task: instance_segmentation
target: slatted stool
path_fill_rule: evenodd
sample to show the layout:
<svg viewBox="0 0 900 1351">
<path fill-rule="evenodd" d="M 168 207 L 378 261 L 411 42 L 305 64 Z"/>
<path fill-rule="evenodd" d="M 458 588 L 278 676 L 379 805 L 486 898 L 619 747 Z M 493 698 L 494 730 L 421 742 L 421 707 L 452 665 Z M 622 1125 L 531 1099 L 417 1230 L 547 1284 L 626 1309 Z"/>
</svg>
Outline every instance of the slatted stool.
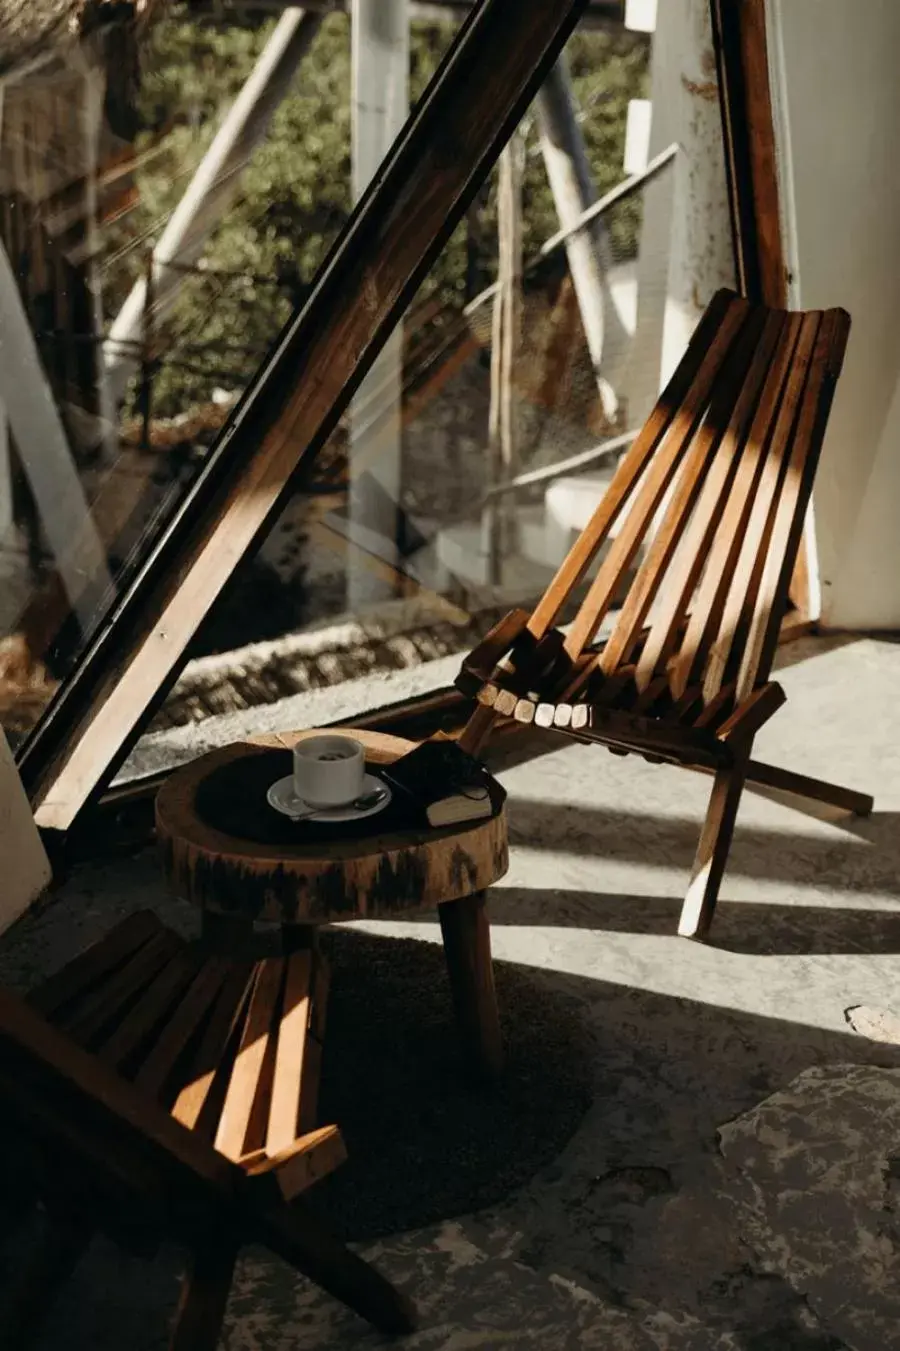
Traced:
<svg viewBox="0 0 900 1351">
<path fill-rule="evenodd" d="M 43 1101 L 18 1102 L 23 1075 L 11 1067 L 18 1037 L 34 1016 L 36 1045 L 48 1023 L 67 1039 L 50 1049 L 76 1062 L 80 1050 L 99 1063 L 95 1095 L 108 1105 L 129 1088 L 124 1106 L 151 1135 L 156 1113 L 169 1129 L 178 1122 L 172 1148 L 195 1139 L 207 1147 L 197 1162 L 234 1194 L 234 1214 L 222 1196 L 210 1200 L 210 1216 L 188 1232 L 192 1258 L 170 1346 L 175 1351 L 200 1351 L 216 1347 L 240 1242 L 261 1239 L 384 1331 L 399 1332 L 412 1327 L 411 1307 L 387 1282 L 290 1202 L 346 1158 L 339 1129 L 333 1125 L 317 1128 L 316 1101 L 328 979 L 326 961 L 311 949 L 255 962 L 232 961 L 181 939 L 147 911 L 134 914 L 31 994 L 27 1011 L 13 1007 L 5 1024 L 0 1017 L 0 1095 L 12 1119 L 21 1111 L 40 1138 Z M 16 1283 L 2 1326 L 8 1345 L 23 1348 L 36 1329 L 51 1285 L 66 1277 L 97 1227 L 142 1250 L 169 1234 L 165 1214 L 157 1225 L 131 1220 L 143 1208 L 142 1188 L 155 1194 L 151 1169 L 142 1163 L 135 1178 L 120 1164 L 113 1183 L 99 1178 L 83 1193 L 77 1170 L 65 1169 L 49 1185 L 45 1162 L 35 1169 L 48 1217 L 42 1241 Z M 78 1131 L 61 1097 L 47 1130 Z M 123 1169 L 139 1203 L 108 1205 L 109 1193 L 123 1189 Z M 90 1134 L 65 1143 L 78 1156 L 94 1148 Z"/>
</svg>

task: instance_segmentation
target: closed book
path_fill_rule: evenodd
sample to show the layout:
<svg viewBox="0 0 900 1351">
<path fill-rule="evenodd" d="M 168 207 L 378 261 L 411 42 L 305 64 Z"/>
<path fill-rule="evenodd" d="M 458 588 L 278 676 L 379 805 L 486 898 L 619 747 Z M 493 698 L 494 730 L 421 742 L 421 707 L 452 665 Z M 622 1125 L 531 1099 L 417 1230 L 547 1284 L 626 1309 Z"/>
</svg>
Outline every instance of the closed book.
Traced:
<svg viewBox="0 0 900 1351">
<path fill-rule="evenodd" d="M 390 764 L 381 767 L 380 773 L 387 782 L 417 804 L 431 826 L 440 827 L 490 817 L 495 809 L 491 793 L 492 784 L 495 798 L 501 802 L 503 791 L 490 777 L 480 763 L 449 740 L 424 741 L 412 751 Z"/>
</svg>

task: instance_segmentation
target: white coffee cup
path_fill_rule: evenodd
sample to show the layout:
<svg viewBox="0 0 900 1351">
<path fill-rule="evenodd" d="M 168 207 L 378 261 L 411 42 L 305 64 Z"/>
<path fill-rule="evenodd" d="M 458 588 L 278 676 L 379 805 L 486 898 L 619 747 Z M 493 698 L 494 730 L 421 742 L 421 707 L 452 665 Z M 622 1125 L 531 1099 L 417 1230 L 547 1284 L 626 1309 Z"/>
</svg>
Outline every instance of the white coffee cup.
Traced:
<svg viewBox="0 0 900 1351">
<path fill-rule="evenodd" d="M 363 744 L 349 736 L 322 735 L 304 739 L 296 744 L 293 751 L 293 777 L 295 794 L 303 801 L 313 806 L 336 807 L 350 803 L 363 793 L 365 774 L 365 754 Z"/>
</svg>

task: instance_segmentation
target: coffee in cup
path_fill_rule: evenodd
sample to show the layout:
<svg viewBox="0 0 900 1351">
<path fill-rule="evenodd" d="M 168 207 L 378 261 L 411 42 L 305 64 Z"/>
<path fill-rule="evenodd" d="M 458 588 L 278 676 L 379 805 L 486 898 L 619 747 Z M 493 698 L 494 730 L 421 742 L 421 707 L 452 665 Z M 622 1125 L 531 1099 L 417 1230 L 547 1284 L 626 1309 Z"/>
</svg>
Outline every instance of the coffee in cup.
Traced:
<svg viewBox="0 0 900 1351">
<path fill-rule="evenodd" d="M 337 807 L 349 804 L 363 793 L 365 774 L 365 753 L 363 745 L 352 737 L 335 735 L 320 735 L 302 740 L 295 745 L 293 752 L 293 781 L 296 796 L 313 807 Z"/>
</svg>

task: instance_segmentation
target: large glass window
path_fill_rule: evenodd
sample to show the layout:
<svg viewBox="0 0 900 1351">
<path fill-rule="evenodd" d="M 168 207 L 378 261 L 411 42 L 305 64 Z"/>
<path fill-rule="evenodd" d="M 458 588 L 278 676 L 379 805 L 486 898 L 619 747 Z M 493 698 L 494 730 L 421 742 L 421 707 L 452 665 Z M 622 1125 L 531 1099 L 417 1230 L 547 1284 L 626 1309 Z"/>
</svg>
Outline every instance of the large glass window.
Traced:
<svg viewBox="0 0 900 1351">
<path fill-rule="evenodd" d="M 381 672 L 388 703 L 393 672 L 464 650 L 499 612 L 536 600 L 589 515 L 715 288 L 733 281 L 721 127 L 704 4 L 659 8 L 656 33 L 638 25 L 655 7 L 594 4 L 344 416 L 253 558 L 245 558 L 192 641 L 186 670 L 153 724 L 159 729 Z M 18 337 L 19 358 L 0 391 L 0 719 L 14 742 L 26 736 L 197 476 L 213 442 L 288 316 L 309 296 L 319 269 L 403 121 L 455 37 L 458 7 L 357 1 L 349 14 L 170 4 L 132 38 L 141 58 L 127 79 L 109 36 L 25 70 L 4 88 L 0 149 L 0 281 L 6 281 L 5 334 Z"/>
<path fill-rule="evenodd" d="M 96 34 L 15 66 L 0 91 L 0 285 L 4 371 L 0 375 L 0 720 L 15 745 L 30 730 L 193 480 L 213 440 L 283 324 L 305 296 L 315 272 L 350 212 L 349 21 L 346 15 L 306 15 L 290 9 L 278 21 L 260 9 L 233 11 L 226 20 L 212 11 L 177 3 L 152 10 L 162 16 L 146 27 Z"/>
</svg>

